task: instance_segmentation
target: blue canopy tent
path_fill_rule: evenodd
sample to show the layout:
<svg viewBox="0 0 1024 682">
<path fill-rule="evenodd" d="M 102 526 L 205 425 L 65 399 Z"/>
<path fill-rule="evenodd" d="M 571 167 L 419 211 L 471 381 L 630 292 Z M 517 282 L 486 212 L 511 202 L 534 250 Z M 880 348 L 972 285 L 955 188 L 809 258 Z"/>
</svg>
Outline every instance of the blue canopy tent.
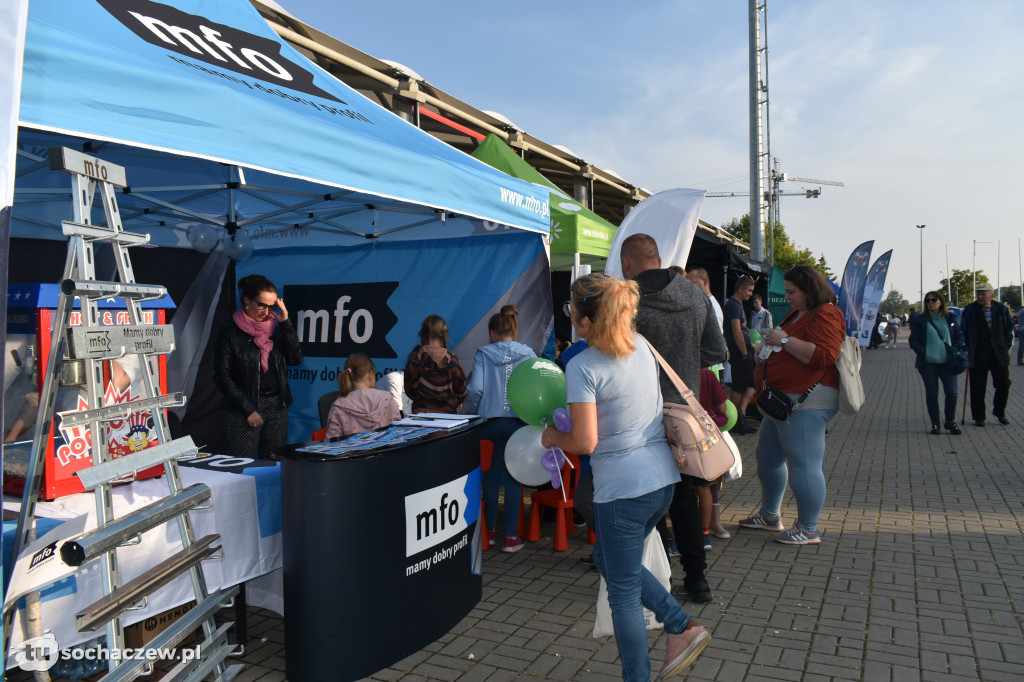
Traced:
<svg viewBox="0 0 1024 682">
<path fill-rule="evenodd" d="M 204 226 L 212 226 L 225 252 L 238 255 L 251 239 L 255 266 L 275 276 L 287 299 L 289 287 L 332 285 L 342 282 L 370 285 L 386 305 L 390 295 L 409 301 L 408 308 L 389 310 L 371 343 L 387 355 L 370 355 L 401 367 L 425 312 L 446 315 L 463 358 L 471 362 L 474 341 L 486 342 L 486 318 L 504 303 L 532 299 L 532 282 L 543 284 L 548 260 L 542 242 L 549 229 L 548 192 L 531 184 L 512 178 L 426 134 L 348 88 L 281 41 L 247 0 L 172 0 L 173 6 L 144 0 L 34 0 L 30 3 L 23 69 L 12 237 L 63 240 L 60 223 L 71 218 L 68 177 L 49 170 L 46 149 L 65 145 L 126 168 L 129 185 L 117 197 L 126 230 L 150 233 L 152 245 L 198 249 Z M 179 388 L 188 391 L 214 320 L 210 310 L 228 270 L 225 258 L 210 257 L 175 314 L 174 324 L 179 333 L 178 362 L 191 363 Z M 434 266 L 414 254 L 446 245 L 463 256 L 444 260 L 448 276 L 433 283 L 445 293 L 431 309 L 432 279 L 417 270 Z M 296 395 L 292 437 L 308 436 L 317 409 L 311 392 L 330 389 L 313 383 L 308 395 Z M 542 294 L 536 312 L 525 311 L 537 340 L 525 340 L 540 351 L 552 323 L 549 303 Z M 332 254 L 376 252 L 373 268 L 331 267 L 322 260 Z M 311 374 L 319 356 L 333 362 L 359 348 L 351 345 L 306 354 Z M 321 259 L 315 269 L 304 266 L 313 255 Z M 104 222 L 97 203 L 93 222 Z"/>
<path fill-rule="evenodd" d="M 548 196 L 534 185 L 511 178 L 441 142 L 381 108 L 318 68 L 279 38 L 246 0 L 175 0 L 174 7 L 145 0 L 37 0 L 30 3 L 21 97 L 18 178 L 12 236 L 60 236 L 59 221 L 67 218 L 66 202 L 46 200 L 68 192 L 66 179 L 41 165 L 46 147 L 67 143 L 110 162 L 127 166 L 130 186 L 120 199 L 126 228 L 150 231 L 156 245 L 187 246 L 186 229 L 198 221 L 254 236 L 256 248 L 332 245 L 394 239 L 433 239 L 487 233 L 499 225 L 545 234 L 548 230 Z"/>
</svg>

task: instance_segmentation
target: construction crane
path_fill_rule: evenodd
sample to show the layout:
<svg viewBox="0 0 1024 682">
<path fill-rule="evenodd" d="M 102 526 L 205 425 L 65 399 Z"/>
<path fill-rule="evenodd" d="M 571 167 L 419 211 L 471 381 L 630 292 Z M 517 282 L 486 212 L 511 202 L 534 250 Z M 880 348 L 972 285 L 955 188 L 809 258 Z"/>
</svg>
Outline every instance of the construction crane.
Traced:
<svg viewBox="0 0 1024 682">
<path fill-rule="evenodd" d="M 774 167 L 771 174 L 770 183 L 770 189 L 764 193 L 764 198 L 769 207 L 769 216 L 768 223 L 769 237 L 767 241 L 766 249 L 769 262 L 774 263 L 774 224 L 781 222 L 779 203 L 776 198 L 784 196 L 802 196 L 806 198 L 818 198 L 821 193 L 820 187 L 816 189 L 808 189 L 801 191 L 782 191 L 779 187 L 781 182 L 791 182 L 842 187 L 846 186 L 843 182 L 837 181 L 797 177 L 779 171 L 779 160 L 774 157 Z M 709 192 L 704 196 L 715 198 L 742 197 L 749 196 L 750 192 Z"/>
</svg>

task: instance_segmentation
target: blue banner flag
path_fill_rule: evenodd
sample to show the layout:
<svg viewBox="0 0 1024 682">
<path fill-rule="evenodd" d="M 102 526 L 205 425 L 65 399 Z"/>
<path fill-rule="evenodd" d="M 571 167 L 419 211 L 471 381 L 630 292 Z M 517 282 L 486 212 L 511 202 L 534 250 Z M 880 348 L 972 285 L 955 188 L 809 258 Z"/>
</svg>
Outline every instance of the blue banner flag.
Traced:
<svg viewBox="0 0 1024 682">
<path fill-rule="evenodd" d="M 858 333 L 858 341 L 861 346 L 868 346 L 872 330 L 875 326 L 876 317 L 883 297 L 886 277 L 888 273 L 892 250 L 889 250 L 877 259 L 871 267 L 867 276 L 861 301 L 861 315 Z"/>
<path fill-rule="evenodd" d="M 839 304 L 845 318 L 847 327 L 847 335 L 856 335 L 860 323 L 862 302 L 873 241 L 862 242 L 851 254 L 846 265 L 841 283 Z"/>
</svg>

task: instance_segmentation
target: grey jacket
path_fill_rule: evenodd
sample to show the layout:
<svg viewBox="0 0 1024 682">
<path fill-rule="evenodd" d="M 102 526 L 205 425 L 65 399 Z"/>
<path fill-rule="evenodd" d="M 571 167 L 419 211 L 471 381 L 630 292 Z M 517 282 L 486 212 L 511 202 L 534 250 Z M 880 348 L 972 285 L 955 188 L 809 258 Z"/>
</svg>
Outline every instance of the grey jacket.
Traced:
<svg viewBox="0 0 1024 682">
<path fill-rule="evenodd" d="M 706 294 L 686 278 L 668 269 L 652 269 L 641 273 L 635 278 L 642 292 L 636 322 L 638 332 L 649 340 L 699 400 L 700 380 L 700 369 L 725 361 L 728 355 L 723 334 L 714 311 Z M 662 372 L 661 385 L 663 399 L 667 402 L 681 402 L 681 397 L 669 378 Z"/>
</svg>

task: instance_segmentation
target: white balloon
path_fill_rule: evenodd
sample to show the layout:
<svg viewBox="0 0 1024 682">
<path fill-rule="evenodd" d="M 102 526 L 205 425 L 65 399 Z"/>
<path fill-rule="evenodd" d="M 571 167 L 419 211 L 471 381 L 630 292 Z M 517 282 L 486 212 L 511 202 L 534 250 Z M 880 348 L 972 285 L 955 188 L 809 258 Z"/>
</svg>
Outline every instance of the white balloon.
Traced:
<svg viewBox="0 0 1024 682">
<path fill-rule="evenodd" d="M 218 244 L 218 236 L 216 228 L 211 225 L 204 223 L 194 223 L 188 227 L 187 238 L 194 249 L 203 253 L 207 253 L 213 250 Z"/>
<path fill-rule="evenodd" d="M 504 457 L 505 465 L 512 476 L 522 484 L 530 486 L 537 486 L 551 481 L 551 474 L 543 466 L 541 461 L 546 449 L 541 443 L 541 437 L 544 427 L 528 425 L 520 428 L 512 434 L 505 447 Z"/>
<path fill-rule="evenodd" d="M 235 232 L 234 239 L 229 236 L 225 236 L 221 242 L 220 247 L 221 251 L 230 257 L 236 260 L 244 260 L 252 254 L 254 246 L 252 238 L 245 232 L 240 230 Z"/>
</svg>

